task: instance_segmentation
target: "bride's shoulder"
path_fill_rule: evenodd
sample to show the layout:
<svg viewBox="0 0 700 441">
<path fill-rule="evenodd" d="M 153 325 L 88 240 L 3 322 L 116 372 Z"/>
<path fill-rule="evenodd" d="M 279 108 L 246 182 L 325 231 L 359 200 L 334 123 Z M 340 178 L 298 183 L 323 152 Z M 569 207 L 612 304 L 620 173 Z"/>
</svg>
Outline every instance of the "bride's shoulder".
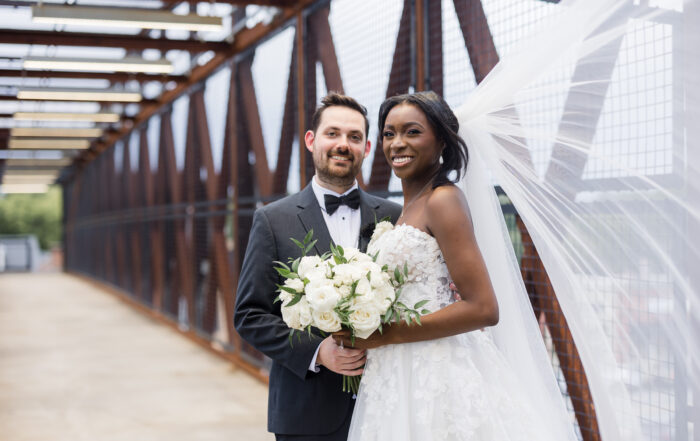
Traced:
<svg viewBox="0 0 700 441">
<path fill-rule="evenodd" d="M 445 229 L 451 231 L 455 228 L 460 228 L 466 224 L 471 224 L 471 217 L 468 205 L 464 194 L 460 188 L 455 185 L 450 184 L 437 187 L 433 191 L 429 196 L 426 202 L 429 229 L 435 234 L 439 230 Z"/>
<path fill-rule="evenodd" d="M 429 195 L 427 201 L 427 208 L 431 211 L 435 211 L 439 212 L 449 208 L 466 207 L 466 199 L 464 193 L 455 184 L 447 184 L 436 187 Z"/>
</svg>

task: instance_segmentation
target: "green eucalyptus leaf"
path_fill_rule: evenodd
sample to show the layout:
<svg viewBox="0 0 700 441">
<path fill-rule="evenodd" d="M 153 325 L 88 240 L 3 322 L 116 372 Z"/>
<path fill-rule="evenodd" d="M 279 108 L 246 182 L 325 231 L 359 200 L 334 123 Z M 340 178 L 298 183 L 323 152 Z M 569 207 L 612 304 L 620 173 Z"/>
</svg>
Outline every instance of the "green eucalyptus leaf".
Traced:
<svg viewBox="0 0 700 441">
<path fill-rule="evenodd" d="M 416 309 L 416 310 L 420 308 L 426 304 L 427 304 L 429 300 L 426 299 L 418 302 L 414 305 L 414 309 Z"/>
<path fill-rule="evenodd" d="M 392 308 L 389 308 L 385 313 L 382 318 L 382 322 L 386 323 L 389 322 L 394 311 Z"/>
<path fill-rule="evenodd" d="M 291 278 L 289 275 L 293 273 L 289 270 L 284 268 L 275 267 L 274 269 L 283 277 L 287 278 Z"/>
<path fill-rule="evenodd" d="M 308 253 L 314 247 L 317 242 L 317 240 L 312 240 L 306 247 L 305 252 Z"/>
<path fill-rule="evenodd" d="M 306 244 L 307 243 L 312 239 L 313 235 L 313 229 L 310 229 L 304 238 L 303 242 Z"/>
<path fill-rule="evenodd" d="M 286 306 L 286 307 L 290 307 L 300 302 L 300 301 L 303 296 L 301 294 L 297 294 L 294 299 L 292 299 Z"/>
<path fill-rule="evenodd" d="M 280 261 L 273 261 L 273 263 L 278 264 L 282 267 L 281 268 L 288 270 L 290 270 L 290 267 L 286 264 Z"/>
</svg>

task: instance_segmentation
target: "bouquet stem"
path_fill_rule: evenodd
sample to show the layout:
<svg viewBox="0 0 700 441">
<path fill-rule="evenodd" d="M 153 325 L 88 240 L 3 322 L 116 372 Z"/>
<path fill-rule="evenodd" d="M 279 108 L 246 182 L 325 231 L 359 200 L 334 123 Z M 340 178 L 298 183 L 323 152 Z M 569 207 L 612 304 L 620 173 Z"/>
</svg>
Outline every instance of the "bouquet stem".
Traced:
<svg viewBox="0 0 700 441">
<path fill-rule="evenodd" d="M 351 393 L 356 395 L 358 392 L 361 379 L 361 375 L 355 376 L 347 376 L 343 375 L 343 392 Z"/>
</svg>

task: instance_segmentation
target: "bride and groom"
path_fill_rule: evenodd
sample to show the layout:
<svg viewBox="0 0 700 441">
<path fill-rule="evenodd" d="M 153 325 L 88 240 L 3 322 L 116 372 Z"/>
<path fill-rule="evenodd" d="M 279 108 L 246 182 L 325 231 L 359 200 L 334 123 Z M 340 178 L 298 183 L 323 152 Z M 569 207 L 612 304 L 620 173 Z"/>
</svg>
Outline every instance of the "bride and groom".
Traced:
<svg viewBox="0 0 700 441">
<path fill-rule="evenodd" d="M 234 320 L 240 336 L 273 360 L 270 376 L 267 430 L 275 433 L 278 440 L 493 440 L 540 439 L 531 407 L 510 366 L 494 343 L 489 328 L 499 321 L 499 306 L 474 233 L 468 203 L 463 192 L 455 184 L 466 169 L 470 154 L 460 135 L 458 120 L 443 99 L 431 91 L 388 98 L 379 109 L 380 147 L 396 176 L 401 179 L 404 196 L 403 207 L 361 191 L 355 179 L 369 150 L 367 110 L 350 97 L 332 93 L 323 98 L 305 138 L 306 147 L 312 152 L 316 175 L 303 191 L 268 205 L 256 211 L 239 282 Z M 422 317 L 422 325 L 395 323 L 365 339 L 352 340 L 343 332 L 324 338 L 317 333 L 305 334 L 290 346 L 288 326 L 282 320 L 279 304 L 273 303 L 279 278 L 272 270 L 273 262 L 299 257 L 300 250 L 289 238 L 300 238 L 313 229 L 317 254 L 324 254 L 332 242 L 378 254 L 377 261 L 390 267 L 408 265 L 409 276 L 400 296 L 409 304 L 427 298 L 430 313 Z M 396 226 L 370 243 L 364 227 L 388 216 Z M 342 375 L 362 375 L 358 398 L 341 391 Z M 462 300 L 453 299 L 450 282 L 457 286 Z"/>
</svg>

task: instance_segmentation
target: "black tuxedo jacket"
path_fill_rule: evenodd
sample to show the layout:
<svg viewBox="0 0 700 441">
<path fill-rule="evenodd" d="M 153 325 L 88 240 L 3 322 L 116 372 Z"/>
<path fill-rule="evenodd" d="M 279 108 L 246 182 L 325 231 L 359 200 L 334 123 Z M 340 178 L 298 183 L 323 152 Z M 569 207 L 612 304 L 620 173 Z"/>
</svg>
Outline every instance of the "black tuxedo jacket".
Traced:
<svg viewBox="0 0 700 441">
<path fill-rule="evenodd" d="M 274 261 L 287 262 L 288 257 L 297 258 L 302 252 L 289 238 L 302 240 L 309 230 L 313 229 L 316 242 L 315 251 L 320 255 L 330 250 L 331 238 L 312 188 L 309 184 L 304 190 L 256 210 L 238 285 L 234 318 L 235 327 L 243 339 L 272 359 L 269 387 L 268 414 L 268 431 L 281 434 L 316 435 L 331 433 L 340 427 L 353 403 L 351 394 L 342 392 L 342 376 L 321 367 L 318 373 L 308 370 L 314 354 L 323 337 L 318 334 L 301 333 L 301 342 L 295 336 L 291 347 L 289 340 L 289 329 L 281 318 L 280 302 L 273 304 L 276 294 L 276 285 L 284 281 L 273 269 Z M 402 209 L 399 205 L 360 191 L 361 229 L 360 248 L 365 250 L 370 238 L 362 234 L 364 227 L 389 215 L 395 223 Z"/>
</svg>

